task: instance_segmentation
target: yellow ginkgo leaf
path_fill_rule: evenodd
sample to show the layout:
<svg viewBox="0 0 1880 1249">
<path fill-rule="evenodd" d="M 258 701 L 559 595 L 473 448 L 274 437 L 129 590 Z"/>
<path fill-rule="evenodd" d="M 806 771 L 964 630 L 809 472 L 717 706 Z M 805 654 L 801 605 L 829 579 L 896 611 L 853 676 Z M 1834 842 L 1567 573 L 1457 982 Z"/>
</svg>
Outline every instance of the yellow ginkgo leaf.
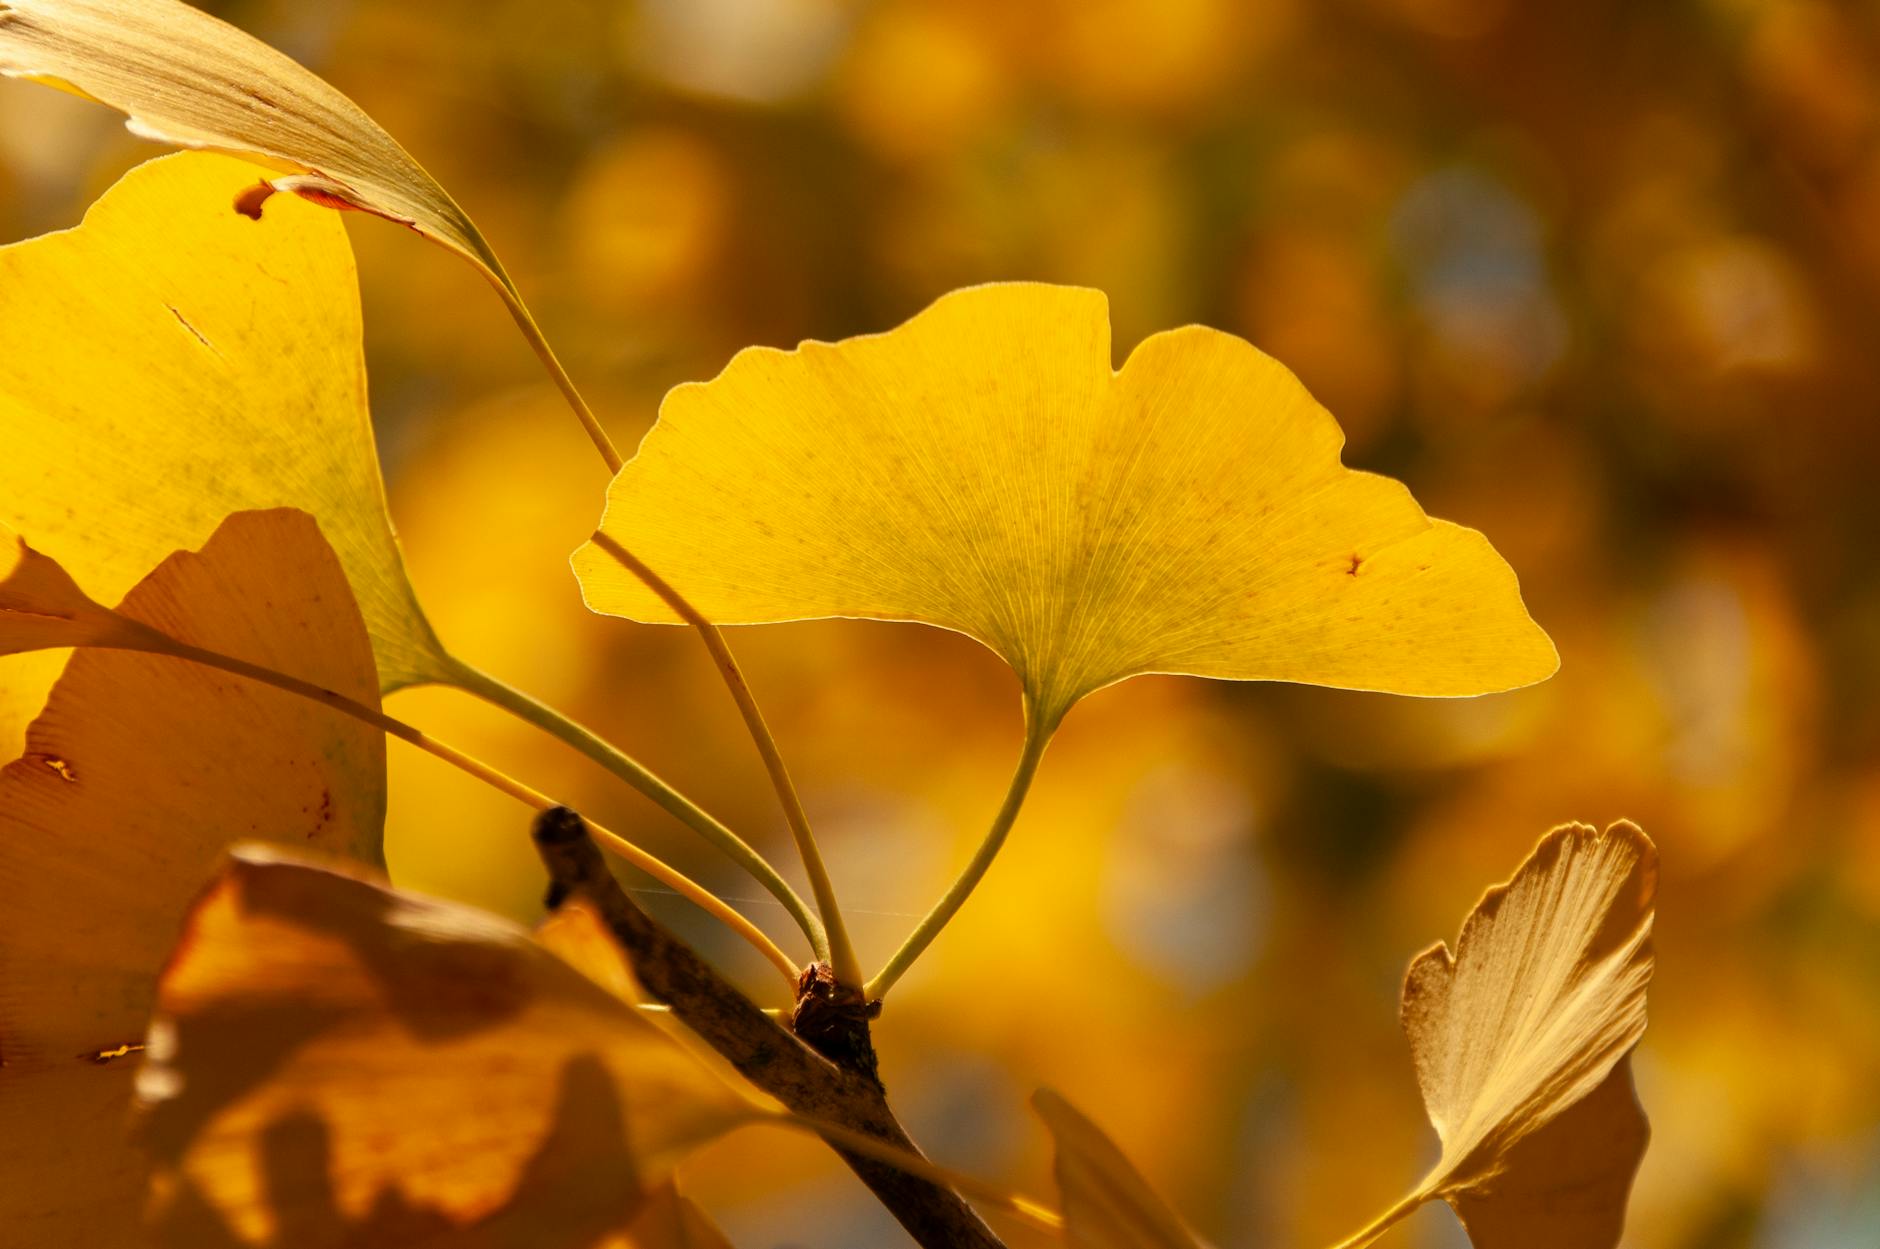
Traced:
<svg viewBox="0 0 1880 1249">
<path fill-rule="evenodd" d="M 80 227 L 0 249 L 0 499 L 0 519 L 70 571 L 89 592 L 111 602 L 173 549 L 199 547 L 228 513 L 291 505 L 314 515 L 338 556 L 363 611 L 384 689 L 444 678 L 451 669 L 411 590 L 387 519 L 367 405 L 357 284 L 344 230 L 327 212 L 289 201 L 257 223 L 232 211 L 229 198 L 254 175 L 252 167 L 226 156 L 187 152 L 135 168 L 96 203 Z M 0 692 L 0 730 L 17 731 L 42 702 L 50 674 L 29 675 L 8 660 Z"/>
<path fill-rule="evenodd" d="M 770 1113 L 711 1072 L 631 1005 L 565 963 L 521 928 L 467 907 L 417 897 L 348 873 L 256 847 L 241 849 L 191 913 L 162 982 L 138 1089 L 147 1110 L 141 1134 L 153 1154 L 153 1217 L 161 1244 L 346 1249 L 507 1245 L 583 1249 L 629 1227 L 643 1199 L 693 1147 Z"/>
<path fill-rule="evenodd" d="M 66 88 L 125 113 L 130 130 L 156 142 L 249 155 L 291 175 L 275 181 L 279 188 L 398 221 L 465 255 L 494 276 L 501 270 L 475 226 L 436 182 L 376 123 L 348 98 L 291 59 L 217 18 L 176 0 L 8 0 L 0 5 L 0 74 L 33 78 Z"/>
<path fill-rule="evenodd" d="M 1414 959 L 1403 987 L 1402 1016 L 1426 1110 L 1442 1144 L 1441 1158 L 1413 1195 L 1350 1243 L 1361 1244 L 1423 1202 L 1440 1196 L 1458 1210 L 1479 1249 L 1608 1249 L 1617 1244 L 1632 1177 L 1644 1152 L 1647 1128 L 1631 1086 L 1628 1056 L 1645 1030 L 1657 866 L 1656 848 L 1639 828 L 1621 821 L 1602 833 L 1583 825 L 1566 825 L 1545 837 L 1509 883 L 1490 890 L 1466 920 L 1454 953 L 1441 943 Z"/>
<path fill-rule="evenodd" d="M 834 616 L 917 620 L 975 636 L 1018 670 L 1035 718 L 1049 726 L 1080 696 L 1133 674 L 1157 672 L 1302 682 L 1421 695 L 1472 695 L 1533 683 L 1556 669 L 1553 646 L 1524 610 L 1513 573 L 1478 532 L 1427 517 L 1398 482 L 1343 467 L 1341 430 L 1286 369 L 1239 338 L 1195 325 L 1149 337 L 1113 372 L 1106 300 L 1093 290 L 1005 283 L 957 291 L 891 332 L 787 351 L 745 350 L 715 380 L 674 389 L 638 453 L 614 481 L 600 532 L 661 573 L 714 622 L 751 623 Z M 574 559 L 590 607 L 637 620 L 671 622 L 671 611 L 601 545 L 589 544 Z"/>
<path fill-rule="evenodd" d="M 1201 1249 L 1203 1243 L 1191 1233 L 1103 1131 L 1051 1089 L 1040 1089 L 1033 1095 L 1033 1106 L 1052 1134 L 1056 1149 L 1054 1169 L 1062 1208 L 1064 1241 L 1073 1249 Z"/>
<path fill-rule="evenodd" d="M 451 657 L 443 648 L 418 605 L 388 521 L 367 403 L 357 282 L 343 228 L 327 213 L 293 200 L 257 221 L 233 211 L 229 201 L 254 170 L 232 157 L 194 151 L 152 161 L 130 172 L 97 202 L 80 227 L 0 249 L 0 519 L 65 568 L 91 593 L 110 600 L 171 550 L 198 546 L 231 511 L 290 506 L 313 514 L 340 559 L 371 636 L 382 691 L 434 681 L 454 684 L 556 734 L 644 793 L 749 869 L 812 935 L 821 929 L 789 885 L 750 846 L 632 759 L 550 708 Z M 57 673 L 58 655 L 0 658 L 0 757 L 14 747 Z"/>
<path fill-rule="evenodd" d="M 378 863 L 385 806 L 383 735 L 352 718 L 273 688 L 173 658 L 110 649 L 76 653 L 29 736 L 26 755 L 0 771 L 0 1177 L 0 1238 L 11 1249 L 131 1245 L 143 1194 L 141 1166 L 128 1138 L 132 1078 L 164 957 L 184 913 L 229 844 L 260 836 Z M 175 554 L 134 588 L 111 619 L 143 622 L 177 638 L 263 665 L 282 667 L 374 707 L 378 700 L 371 651 L 339 566 L 308 517 L 284 512 L 234 517 L 196 554 Z M 86 602 L 44 556 L 28 555 L 38 607 Z M 0 638 L 17 622 L 0 609 Z M 21 580 L 0 584 L 0 604 Z"/>
</svg>

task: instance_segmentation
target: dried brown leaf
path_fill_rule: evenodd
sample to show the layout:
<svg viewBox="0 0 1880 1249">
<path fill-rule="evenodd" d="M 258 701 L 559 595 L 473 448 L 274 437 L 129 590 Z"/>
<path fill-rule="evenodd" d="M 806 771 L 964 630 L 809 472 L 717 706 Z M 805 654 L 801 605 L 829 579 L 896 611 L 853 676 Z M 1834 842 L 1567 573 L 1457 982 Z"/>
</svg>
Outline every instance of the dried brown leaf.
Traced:
<svg viewBox="0 0 1880 1249">
<path fill-rule="evenodd" d="M 249 156 L 287 173 L 272 185 L 322 203 L 365 211 L 409 226 L 470 259 L 505 287 L 499 263 L 468 216 L 390 135 L 347 97 L 299 64 L 235 27 L 177 0 L 8 0 L 0 5 L 0 73 L 50 82 L 125 113 L 131 131 L 159 142 Z"/>
<path fill-rule="evenodd" d="M 1567 825 L 1547 835 L 1508 883 L 1490 890 L 1466 920 L 1454 953 L 1441 943 L 1413 960 L 1403 990 L 1402 1015 L 1426 1109 L 1443 1145 L 1440 1159 L 1414 1195 L 1372 1230 L 1371 1235 L 1424 1200 L 1441 1196 L 1461 1215 L 1479 1249 L 1607 1249 L 1617 1243 L 1633 1174 L 1643 1154 L 1647 1129 L 1631 1085 L 1628 1056 L 1645 1029 L 1658 855 L 1640 829 L 1621 821 L 1602 833 L 1583 825 Z"/>
</svg>

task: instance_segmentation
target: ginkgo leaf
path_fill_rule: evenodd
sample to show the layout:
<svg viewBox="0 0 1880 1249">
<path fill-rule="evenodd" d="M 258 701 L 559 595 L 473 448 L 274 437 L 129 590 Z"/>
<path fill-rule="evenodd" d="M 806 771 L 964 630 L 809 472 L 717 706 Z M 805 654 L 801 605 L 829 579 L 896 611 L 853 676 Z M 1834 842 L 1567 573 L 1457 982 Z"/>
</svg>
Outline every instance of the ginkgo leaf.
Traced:
<svg viewBox="0 0 1880 1249">
<path fill-rule="evenodd" d="M 1413 960 L 1404 985 L 1402 1015 L 1426 1109 L 1443 1145 L 1440 1159 L 1418 1190 L 1417 1198 L 1443 1197 L 1463 1216 L 1478 1249 L 1600 1249 L 1617 1244 L 1630 1183 L 1644 1149 L 1646 1126 L 1632 1089 L 1627 1057 L 1645 1030 L 1657 857 L 1651 841 L 1635 826 L 1621 821 L 1602 833 L 1583 825 L 1562 826 L 1542 841 L 1508 884 L 1490 890 L 1467 919 L 1453 954 L 1441 943 Z"/>
<path fill-rule="evenodd" d="M 296 1249 L 433 1249 L 461 1245 L 583 1249 L 628 1226 L 644 1197 L 690 1149 L 769 1113 L 718 1077 L 606 987 L 594 983 L 514 925 L 467 907 L 406 894 L 353 874 L 256 847 L 241 849 L 191 913 L 162 983 L 138 1090 L 148 1109 L 141 1134 L 154 1155 L 153 1219 L 163 1245 L 279 1245 Z"/>
<path fill-rule="evenodd" d="M 638 453 L 613 482 L 600 532 L 658 571 L 714 622 L 743 624 L 834 616 L 923 621 L 976 637 L 1017 669 L 1036 718 L 1050 725 L 1081 695 L 1134 674 L 1154 672 L 1291 681 L 1423 695 L 1472 695 L 1541 681 L 1558 666 L 1553 646 L 1524 610 L 1513 573 L 1478 532 L 1427 517 L 1399 482 L 1342 467 L 1340 428 L 1286 369 L 1239 338 L 1196 325 L 1150 336 L 1113 372 L 1107 302 L 1099 291 L 1004 283 L 954 292 L 892 332 L 786 351 L 744 350 L 714 380 L 672 390 Z M 602 547 L 590 542 L 574 558 L 589 606 L 604 613 L 670 623 L 671 611 Z"/>
<path fill-rule="evenodd" d="M 0 1226 L 9 1249 L 131 1244 L 143 1193 L 139 1158 L 128 1142 L 131 1083 L 163 959 L 183 915 L 228 844 L 260 836 L 378 863 L 385 806 L 385 749 L 379 731 L 322 706 L 260 684 L 172 658 L 113 650 L 77 652 L 29 735 L 26 755 L 0 771 L 0 1121 Z M 378 688 L 368 641 L 337 561 L 305 515 L 277 512 L 233 517 L 198 554 L 168 558 L 123 599 L 121 617 L 258 664 L 285 668 L 374 707 Z M 43 556 L 25 557 L 39 606 L 77 591 Z M 0 589 L 0 602 L 25 579 L 9 578 Z M 17 622 L 0 610 L 0 637 Z"/>
<path fill-rule="evenodd" d="M 330 214 L 294 201 L 254 222 L 232 212 L 228 200 L 253 174 L 252 167 L 226 156 L 187 152 L 135 168 L 92 206 L 81 226 L 0 249 L 0 464 L 0 519 L 61 564 L 92 594 L 111 602 L 173 549 L 198 547 L 231 511 L 292 505 L 315 515 L 344 568 L 371 635 L 383 689 L 445 678 L 452 670 L 412 593 L 387 518 L 367 405 L 358 292 L 345 232 Z M 21 725 L 41 704 L 49 677 L 27 680 L 9 660 L 0 687 L 0 721 Z"/>
<path fill-rule="evenodd" d="M 291 59 L 217 18 L 176 0 L 0 0 L 0 74 L 48 83 L 122 111 L 133 134 L 182 147 L 239 154 L 286 174 L 262 181 L 254 168 L 224 203 L 258 221 L 274 191 L 290 192 L 321 206 L 364 211 L 404 225 L 469 260 L 491 283 L 611 468 L 619 468 L 620 456 L 556 358 L 499 259 L 470 218 L 391 136 L 343 94 Z"/>
<path fill-rule="evenodd" d="M 1201 1249 L 1203 1243 L 1192 1234 L 1104 1132 L 1051 1089 L 1040 1089 L 1033 1095 L 1033 1106 L 1049 1128 L 1056 1147 L 1054 1171 L 1061 1199 L 1064 1241 L 1074 1249 Z"/>
<path fill-rule="evenodd" d="M 0 5 L 0 74 L 33 78 L 66 88 L 125 113 L 128 127 L 139 136 L 178 146 L 245 154 L 291 174 L 273 181 L 276 188 L 398 221 L 466 256 L 505 286 L 499 264 L 473 223 L 442 188 L 363 110 L 316 75 L 235 27 L 176 0 L 8 0 Z M 257 171 L 249 170 L 247 184 L 254 185 Z"/>
</svg>

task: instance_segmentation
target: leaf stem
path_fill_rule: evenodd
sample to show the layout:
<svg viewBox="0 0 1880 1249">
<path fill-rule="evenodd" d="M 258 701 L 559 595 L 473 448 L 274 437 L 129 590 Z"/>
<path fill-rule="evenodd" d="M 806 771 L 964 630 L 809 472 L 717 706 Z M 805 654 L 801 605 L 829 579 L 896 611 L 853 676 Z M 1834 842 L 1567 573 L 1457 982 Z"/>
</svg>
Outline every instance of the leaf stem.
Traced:
<svg viewBox="0 0 1880 1249">
<path fill-rule="evenodd" d="M 493 286 L 526 340 L 573 411 L 604 461 L 610 475 L 619 473 L 625 461 L 559 360 L 514 283 L 487 242 L 465 216 L 464 221 L 481 252 L 471 256 Z"/>
<path fill-rule="evenodd" d="M 644 793 L 746 869 L 782 903 L 810 939 L 817 958 L 829 960 L 840 982 L 858 985 L 862 975 L 829 879 L 798 797 L 774 741 L 722 635 L 664 580 L 610 539 L 602 544 L 700 632 L 742 713 L 777 790 L 815 896 L 821 923 L 809 915 L 800 898 L 763 858 L 737 836 L 627 756 L 547 707 L 462 664 L 463 688 L 559 736 Z M 465 215 L 464 224 L 475 246 L 473 256 L 601 455 L 610 474 L 618 474 L 626 463 L 565 369 L 492 247 Z"/>
<path fill-rule="evenodd" d="M 1061 1233 L 1065 1225 L 1062 1216 L 1039 1202 L 1007 1190 L 997 1184 L 939 1165 L 916 1153 L 839 1124 L 785 1113 L 771 1113 L 752 1121 L 811 1133 L 842 1149 L 879 1161 L 1007 1212 L 1046 1232 Z"/>
<path fill-rule="evenodd" d="M 754 741 L 782 807 L 829 938 L 829 961 L 839 983 L 859 988 L 864 977 L 835 894 L 835 890 L 796 789 L 773 736 L 722 631 L 649 566 L 605 532 L 596 532 L 591 540 L 656 593 L 678 615 L 697 632 L 714 661 Z"/>
<path fill-rule="evenodd" d="M 174 639 L 159 632 L 157 652 L 225 671 L 314 701 L 374 726 L 446 762 L 541 812 L 559 806 L 553 799 L 468 754 L 434 738 L 414 726 L 332 690 L 271 669 Z M 592 831 L 616 855 L 682 895 L 741 936 L 779 970 L 794 993 L 798 970 L 790 958 L 750 921 L 701 884 L 615 832 L 590 824 Z"/>
<path fill-rule="evenodd" d="M 946 892 L 863 991 L 867 1001 L 881 998 L 932 942 L 963 905 L 998 854 L 1019 813 L 1046 748 L 1054 732 L 1056 720 L 1035 716 L 1028 706 L 1024 744 L 1001 807 L 969 862 Z"/>
<path fill-rule="evenodd" d="M 1362 1249 L 1378 1239 L 1387 1230 L 1403 1220 L 1430 1199 L 1431 1194 L 1422 1189 L 1407 1196 L 1357 1232 L 1334 1245 L 1331 1249 Z"/>
<path fill-rule="evenodd" d="M 475 668 L 452 659 L 451 681 L 467 692 L 555 736 L 620 778 L 700 835 L 748 873 L 780 902 L 807 936 L 817 959 L 829 958 L 828 942 L 822 923 L 768 861 L 738 835 L 628 755 L 554 709 Z"/>
</svg>

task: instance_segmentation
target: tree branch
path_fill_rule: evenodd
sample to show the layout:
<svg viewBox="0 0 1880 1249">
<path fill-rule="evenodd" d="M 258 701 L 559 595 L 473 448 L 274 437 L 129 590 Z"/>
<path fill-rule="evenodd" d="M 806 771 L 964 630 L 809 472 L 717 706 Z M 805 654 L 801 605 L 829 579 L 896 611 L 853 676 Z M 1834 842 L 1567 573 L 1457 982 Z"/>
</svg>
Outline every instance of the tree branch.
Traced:
<svg viewBox="0 0 1880 1249">
<path fill-rule="evenodd" d="M 836 1124 L 912 1152 L 919 1152 L 889 1107 L 883 1086 L 874 1075 L 872 1045 L 867 1045 L 865 1017 L 859 1044 L 851 1029 L 840 1053 L 849 1063 L 840 1066 L 773 1021 L 695 953 L 634 903 L 611 875 L 579 814 L 557 807 L 537 816 L 533 837 L 551 878 L 550 907 L 578 894 L 594 906 L 631 959 L 642 986 L 753 1082 L 800 1116 Z M 929 1249 L 1003 1249 L 1002 1243 L 959 1193 L 896 1168 L 830 1144 L 919 1244 Z M 805 974 L 806 993 L 820 981 L 813 968 Z"/>
</svg>

